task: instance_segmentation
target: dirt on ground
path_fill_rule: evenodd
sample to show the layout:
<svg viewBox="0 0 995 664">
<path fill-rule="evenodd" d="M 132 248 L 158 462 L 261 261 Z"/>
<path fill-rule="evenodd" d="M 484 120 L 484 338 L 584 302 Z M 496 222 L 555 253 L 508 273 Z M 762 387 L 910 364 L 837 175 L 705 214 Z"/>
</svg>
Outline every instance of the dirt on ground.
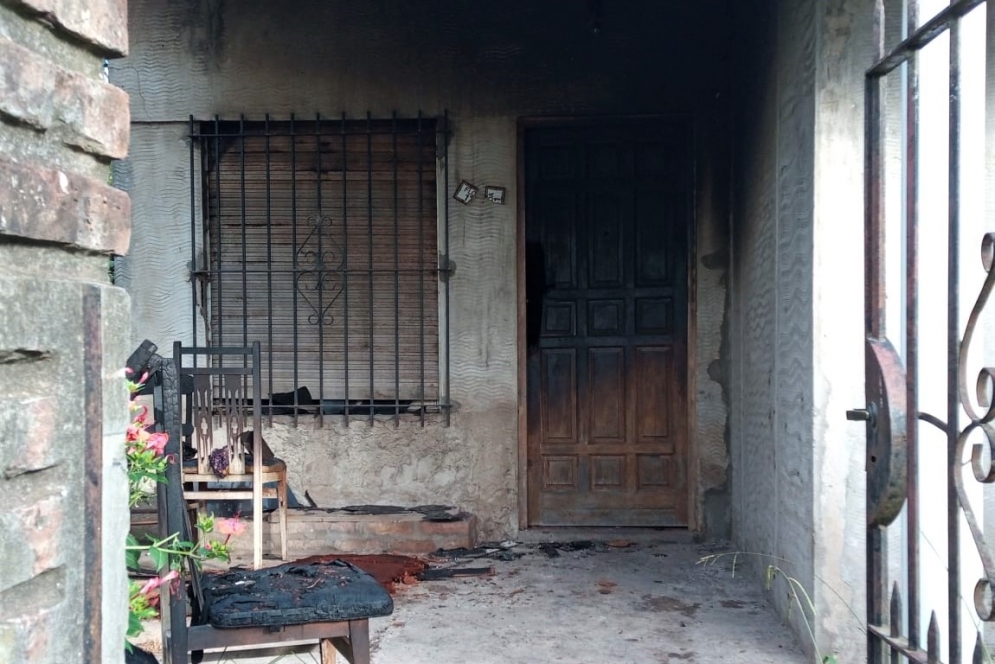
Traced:
<svg viewBox="0 0 995 664">
<path fill-rule="evenodd" d="M 372 576 L 392 595 L 396 595 L 399 586 L 408 586 L 418 582 L 418 575 L 428 568 L 428 563 L 410 556 L 384 554 L 362 555 L 340 554 L 336 555 L 312 556 L 294 561 L 298 564 L 325 563 L 340 560 L 351 564 L 365 571 Z"/>
<path fill-rule="evenodd" d="M 721 552 L 716 546 L 583 541 L 518 545 L 509 542 L 473 550 L 448 552 L 426 559 L 433 569 L 478 570 L 478 574 L 394 585 L 395 612 L 391 616 L 372 620 L 373 664 L 600 664 L 605 663 L 644 664 L 724 664 L 730 661 L 747 661 L 753 664 L 802 664 L 807 661 L 796 639 L 767 604 L 760 577 L 739 567 L 734 575 L 732 557 L 720 558 L 714 565 L 700 564 L 703 557 Z M 315 646 L 301 645 L 268 650 L 208 653 L 204 662 L 236 662 L 240 664 L 319 663 Z M 858 623 L 854 621 L 854 638 L 864 638 Z"/>
</svg>

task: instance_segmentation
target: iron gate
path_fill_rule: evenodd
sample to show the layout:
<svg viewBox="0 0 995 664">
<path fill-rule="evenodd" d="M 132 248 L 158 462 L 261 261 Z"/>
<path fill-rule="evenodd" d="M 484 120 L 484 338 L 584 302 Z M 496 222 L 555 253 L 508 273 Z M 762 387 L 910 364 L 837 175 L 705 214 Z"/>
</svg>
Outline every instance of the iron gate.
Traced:
<svg viewBox="0 0 995 664">
<path fill-rule="evenodd" d="M 979 326 L 979 317 L 995 284 L 995 232 L 982 237 L 984 284 L 963 327 L 961 323 L 961 248 L 974 246 L 974 237 L 962 237 L 961 170 L 961 66 L 962 60 L 961 19 L 985 0 L 957 0 L 919 27 L 917 0 L 906 0 L 905 39 L 887 53 L 884 48 L 885 12 L 879 0 L 875 20 L 876 62 L 866 74 L 865 197 L 865 252 L 866 408 L 846 413 L 849 419 L 867 421 L 867 597 L 868 661 L 875 664 L 886 660 L 962 663 L 962 612 L 972 605 L 982 621 L 995 620 L 992 591 L 995 580 L 995 562 L 967 493 L 964 465 L 970 464 L 974 481 L 995 482 L 995 368 L 985 367 L 978 372 L 976 390 L 968 385 L 968 350 Z M 946 413 L 920 412 L 920 370 L 926 357 L 920 358 L 920 223 L 920 135 L 919 54 L 926 45 L 944 33 L 950 41 L 946 299 Z M 947 612 L 946 644 L 941 644 L 941 628 L 934 610 L 924 636 L 921 632 L 922 566 L 920 547 L 922 492 L 920 485 L 920 422 L 939 429 L 946 438 Z M 899 95 L 903 114 L 901 173 L 904 237 L 886 239 L 901 244 L 904 252 L 904 335 L 891 335 L 892 341 L 904 336 L 905 361 L 891 342 L 886 327 L 887 288 L 884 184 L 886 176 L 885 147 L 889 118 L 885 108 L 888 74 L 904 74 Z M 975 543 L 984 570 L 972 598 L 961 597 L 962 553 L 960 545 L 962 516 Z M 889 589 L 888 528 L 897 525 L 904 506 L 906 527 L 904 600 L 896 579 Z M 973 662 L 988 660 L 980 629 L 974 647 Z M 991 43 L 995 20 L 989 15 L 987 34 Z M 988 63 L 991 68 L 993 48 L 988 45 Z M 964 456 L 970 442 L 970 461 Z M 988 84 L 988 100 L 994 88 Z"/>
</svg>

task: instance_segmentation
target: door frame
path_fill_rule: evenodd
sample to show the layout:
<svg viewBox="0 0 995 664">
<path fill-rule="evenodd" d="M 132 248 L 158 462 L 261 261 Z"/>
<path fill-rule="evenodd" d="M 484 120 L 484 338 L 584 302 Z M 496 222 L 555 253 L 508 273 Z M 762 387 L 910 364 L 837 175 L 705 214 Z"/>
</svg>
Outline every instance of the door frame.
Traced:
<svg viewBox="0 0 995 664">
<path fill-rule="evenodd" d="M 525 200 L 526 179 L 525 174 L 525 134 L 528 129 L 584 126 L 593 128 L 630 123 L 661 122 L 678 119 L 688 121 L 692 130 L 691 163 L 692 186 L 689 193 L 691 215 L 687 232 L 687 335 L 686 436 L 687 444 L 685 469 L 688 516 L 688 532 L 700 531 L 697 501 L 699 479 L 698 452 L 696 442 L 697 418 L 697 276 L 698 176 L 697 169 L 699 144 L 697 122 L 692 114 L 634 114 L 630 115 L 522 116 L 517 121 L 516 178 L 517 225 L 516 232 L 517 346 L 518 404 L 518 514 L 519 530 L 529 530 L 528 433 L 526 319 L 525 249 L 527 212 Z"/>
</svg>

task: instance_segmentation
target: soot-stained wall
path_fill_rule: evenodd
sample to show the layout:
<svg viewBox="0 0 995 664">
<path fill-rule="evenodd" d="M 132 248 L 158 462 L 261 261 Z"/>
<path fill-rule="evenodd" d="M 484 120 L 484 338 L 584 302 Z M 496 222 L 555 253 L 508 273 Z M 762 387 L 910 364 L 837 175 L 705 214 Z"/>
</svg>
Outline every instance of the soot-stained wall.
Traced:
<svg viewBox="0 0 995 664">
<path fill-rule="evenodd" d="M 457 269 L 451 283 L 451 395 L 456 406 L 451 426 L 358 422 L 318 427 L 280 423 L 266 436 L 274 450 L 288 461 L 292 488 L 328 506 L 364 502 L 453 503 L 478 515 L 485 538 L 514 534 L 518 527 L 518 310 L 516 290 L 517 122 L 523 116 L 619 115 L 683 113 L 696 117 L 697 170 L 696 351 L 692 384 L 698 408 L 692 423 L 692 475 L 698 479 L 693 500 L 698 527 L 719 536 L 729 531 L 727 428 L 726 284 L 728 268 L 729 149 L 725 2 L 663 3 L 650 0 L 605 6 L 597 34 L 584 4 L 559 5 L 521 0 L 466 3 L 417 3 L 383 0 L 328 3 L 306 0 L 291 3 L 137 0 L 130 8 L 131 56 L 113 67 L 112 78 L 131 93 L 133 124 L 132 155 L 115 176 L 135 200 L 132 253 L 119 271 L 134 299 L 134 336 L 153 339 L 162 347 L 191 337 L 188 260 L 190 228 L 187 118 L 312 114 L 353 116 L 450 112 L 454 132 L 449 155 L 450 179 L 507 186 L 507 205 L 452 206 L 450 252 Z"/>
</svg>

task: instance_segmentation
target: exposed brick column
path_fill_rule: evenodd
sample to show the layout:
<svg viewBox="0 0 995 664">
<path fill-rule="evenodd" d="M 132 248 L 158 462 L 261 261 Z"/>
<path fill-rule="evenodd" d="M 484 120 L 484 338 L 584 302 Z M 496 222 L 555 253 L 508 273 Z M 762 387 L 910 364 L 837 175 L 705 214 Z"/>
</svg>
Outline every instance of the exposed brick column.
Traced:
<svg viewBox="0 0 995 664">
<path fill-rule="evenodd" d="M 102 80 L 102 61 L 127 52 L 126 0 L 0 0 L 0 520 L 0 662 L 70 664 L 123 662 L 127 580 L 122 562 L 128 519 L 122 440 L 127 420 L 127 395 L 120 370 L 129 352 L 130 325 L 128 296 L 109 284 L 110 255 L 127 251 L 130 232 L 129 197 L 109 184 L 110 162 L 127 155 L 130 117 L 127 94 Z"/>
</svg>

